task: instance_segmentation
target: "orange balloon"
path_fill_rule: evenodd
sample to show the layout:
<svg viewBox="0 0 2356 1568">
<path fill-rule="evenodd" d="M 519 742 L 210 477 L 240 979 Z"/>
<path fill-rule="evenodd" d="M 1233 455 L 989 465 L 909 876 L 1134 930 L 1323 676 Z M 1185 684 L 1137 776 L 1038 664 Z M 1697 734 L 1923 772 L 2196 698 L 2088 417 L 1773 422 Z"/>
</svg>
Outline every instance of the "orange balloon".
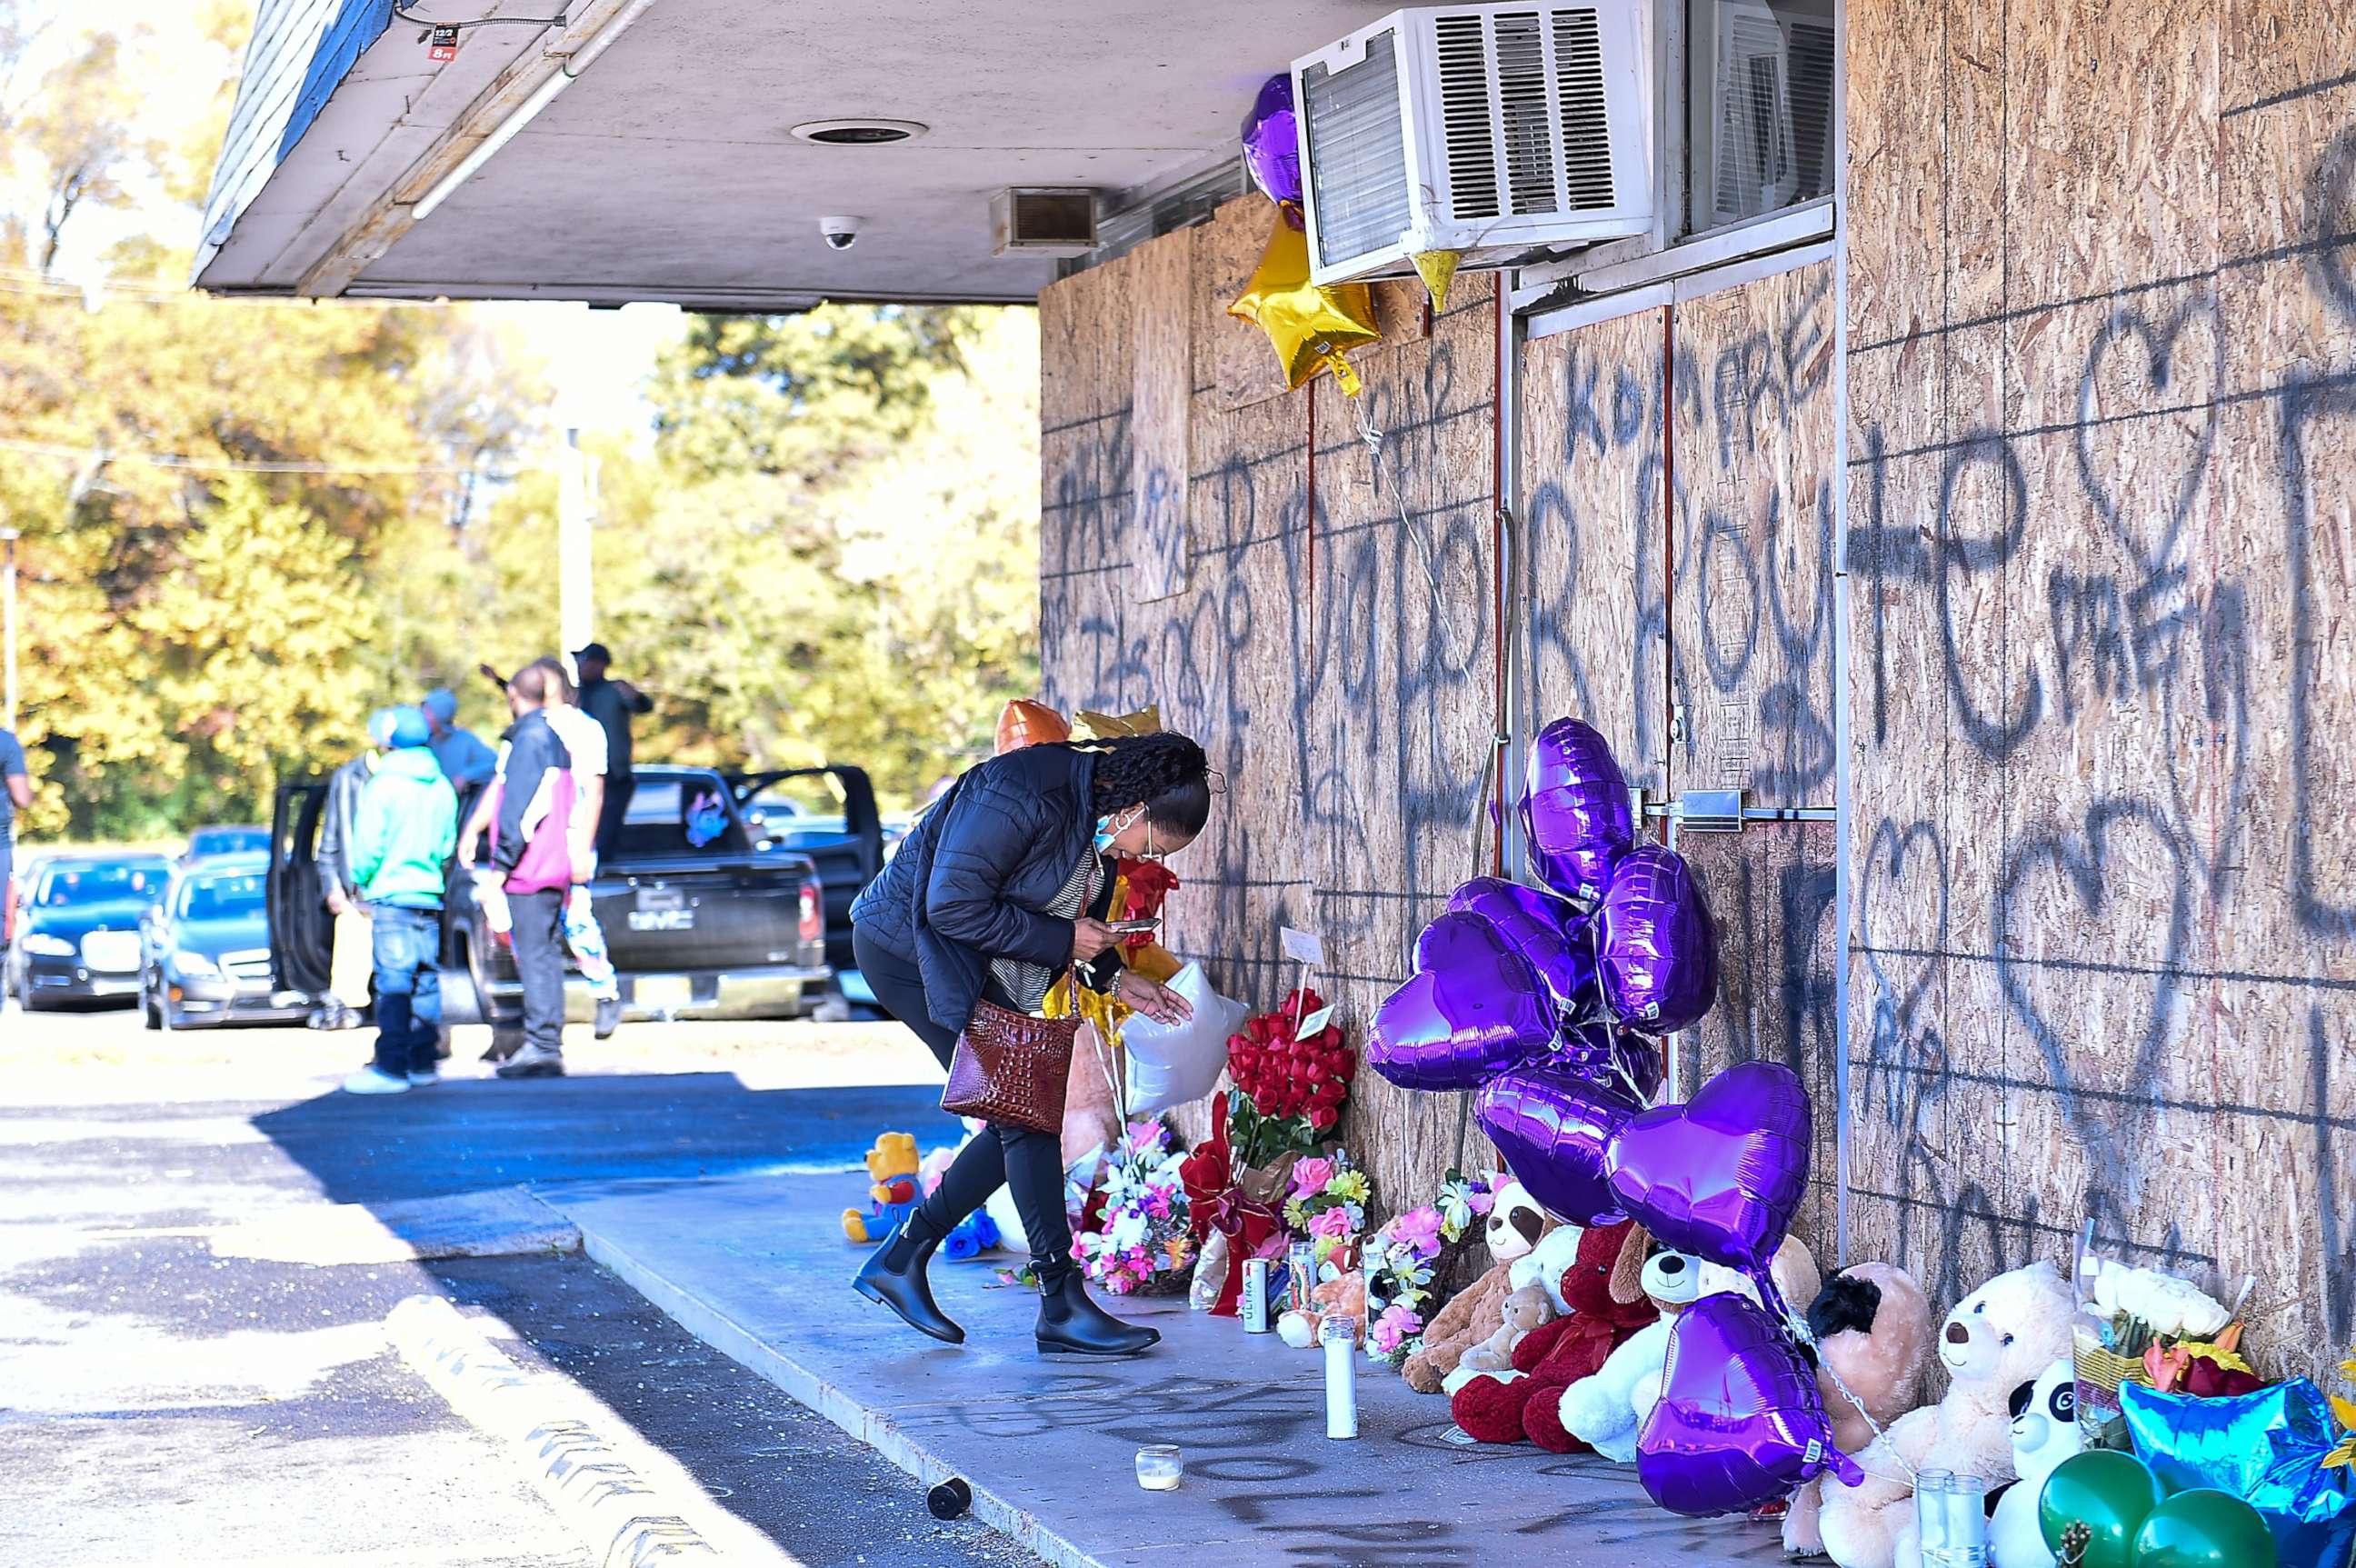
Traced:
<svg viewBox="0 0 2356 1568">
<path fill-rule="evenodd" d="M 1061 714 L 1040 703 L 1024 699 L 1010 700 L 998 720 L 994 747 L 1000 755 L 1029 746 L 1067 740 L 1071 735 L 1068 723 Z"/>
</svg>

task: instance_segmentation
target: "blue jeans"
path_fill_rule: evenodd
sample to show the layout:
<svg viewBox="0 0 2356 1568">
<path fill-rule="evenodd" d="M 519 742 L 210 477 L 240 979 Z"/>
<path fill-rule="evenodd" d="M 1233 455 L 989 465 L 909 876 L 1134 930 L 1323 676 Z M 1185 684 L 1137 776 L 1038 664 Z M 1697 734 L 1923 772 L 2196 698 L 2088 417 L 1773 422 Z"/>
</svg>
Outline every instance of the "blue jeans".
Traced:
<svg viewBox="0 0 2356 1568">
<path fill-rule="evenodd" d="M 379 1070 L 396 1077 L 435 1069 L 441 1010 L 438 973 L 441 930 L 441 911 L 378 904 L 370 907 L 376 1015 L 378 1036 L 374 1064 Z"/>
</svg>

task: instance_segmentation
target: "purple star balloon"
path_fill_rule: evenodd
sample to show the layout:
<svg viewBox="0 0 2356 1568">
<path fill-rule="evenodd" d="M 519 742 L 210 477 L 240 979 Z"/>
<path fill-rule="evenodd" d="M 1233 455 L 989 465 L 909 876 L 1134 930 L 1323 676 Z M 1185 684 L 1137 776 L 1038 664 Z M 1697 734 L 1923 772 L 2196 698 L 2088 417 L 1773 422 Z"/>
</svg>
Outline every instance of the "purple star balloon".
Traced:
<svg viewBox="0 0 2356 1568">
<path fill-rule="evenodd" d="M 1534 969 L 1489 922 L 1473 914 L 1442 914 L 1418 939 L 1415 974 L 1379 1005 L 1369 1031 L 1365 1061 L 1375 1071 L 1401 1088 L 1437 1090 L 1469 1090 L 1551 1045 L 1557 1026 L 1554 1010 Z"/>
<path fill-rule="evenodd" d="M 1613 1090 L 1558 1069 L 1532 1067 L 1502 1073 L 1482 1088 L 1475 1102 L 1476 1117 L 1516 1178 L 1534 1199 L 1559 1219 L 1583 1226 L 1612 1224 L 1624 1218 L 1606 1174 L 1606 1152 L 1613 1137 L 1636 1112 L 1636 1105 Z"/>
<path fill-rule="evenodd" d="M 1649 843 L 1630 850 L 1613 867 L 1597 917 L 1599 966 L 1605 1005 L 1622 1023 L 1650 1034 L 1671 1034 L 1697 1023 L 1716 1002 L 1719 977 L 1717 929 L 1701 889 L 1680 854 Z"/>
<path fill-rule="evenodd" d="M 1638 1439 L 1638 1479 L 1656 1504 L 1675 1513 L 1699 1517 L 1745 1511 L 1789 1494 L 1823 1471 L 1833 1470 L 1847 1485 L 1860 1485 L 1863 1475 L 1836 1448 L 1815 1376 L 1789 1336 L 1763 1310 L 1739 1294 L 1704 1295 L 1683 1310 L 1671 1330 L 1660 1395 Z"/>
<path fill-rule="evenodd" d="M 1241 127 L 1242 150 L 1248 169 L 1256 184 L 1271 199 L 1280 203 L 1300 203 L 1302 196 L 1294 99 L 1290 74 L 1278 73 L 1265 81 Z"/>
<path fill-rule="evenodd" d="M 1521 810 L 1529 849 L 1541 878 L 1559 895 L 1590 903 L 1601 897 L 1613 865 L 1635 843 L 1632 806 L 1624 777 L 1603 737 L 1589 725 L 1568 716 L 1549 723 L 1533 742 L 1528 756 Z"/>
</svg>

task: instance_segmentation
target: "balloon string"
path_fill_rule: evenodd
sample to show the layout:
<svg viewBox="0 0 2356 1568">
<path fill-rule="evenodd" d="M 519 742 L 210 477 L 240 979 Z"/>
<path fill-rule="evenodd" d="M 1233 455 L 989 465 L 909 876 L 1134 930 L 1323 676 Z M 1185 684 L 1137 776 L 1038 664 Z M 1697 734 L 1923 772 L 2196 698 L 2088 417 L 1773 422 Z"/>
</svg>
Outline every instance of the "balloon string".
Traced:
<svg viewBox="0 0 2356 1568">
<path fill-rule="evenodd" d="M 1429 539 L 1409 517 L 1403 491 L 1386 459 L 1384 450 L 1387 436 L 1373 422 L 1366 398 L 1350 399 L 1358 417 L 1360 439 L 1367 449 L 1377 485 L 1389 489 L 1400 527 L 1415 542 L 1430 590 L 1434 623 L 1443 633 L 1449 670 L 1460 673 L 1470 669 L 1469 654 L 1461 658 L 1454 623 L 1448 611 L 1435 553 Z"/>
<path fill-rule="evenodd" d="M 1821 1340 L 1815 1336 L 1804 1315 L 1794 1309 L 1782 1294 L 1770 1274 L 1763 1271 L 1750 1275 L 1770 1316 L 1777 1317 L 1796 1338 L 1815 1351 L 1817 1367 L 1829 1377 L 1837 1391 L 1851 1404 L 1877 1440 L 1886 1436 L 1886 1428 L 1871 1415 L 1863 1400 L 1846 1382 L 1826 1355 Z M 1919 1482 L 1919 1472 L 1894 1445 L 1888 1450 L 1903 1469 L 1910 1489 Z M 1875 1479 L 1892 1480 L 1896 1477 L 1864 1472 Z"/>
</svg>

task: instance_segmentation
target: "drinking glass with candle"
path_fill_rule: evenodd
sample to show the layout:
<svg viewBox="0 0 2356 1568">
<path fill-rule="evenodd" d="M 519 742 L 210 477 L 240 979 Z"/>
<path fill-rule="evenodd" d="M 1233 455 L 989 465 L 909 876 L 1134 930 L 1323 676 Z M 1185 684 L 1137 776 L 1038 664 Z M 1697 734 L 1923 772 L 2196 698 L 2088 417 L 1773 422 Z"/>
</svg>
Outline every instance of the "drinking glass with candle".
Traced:
<svg viewBox="0 0 2356 1568">
<path fill-rule="evenodd" d="M 1949 1516 L 1946 1510 L 1946 1495 L 1949 1484 L 1956 1478 L 1952 1472 L 1943 1469 L 1926 1469 L 1916 1474 L 1914 1493 L 1920 1550 L 1925 1568 L 1948 1568 Z"/>
<path fill-rule="evenodd" d="M 1135 1463 L 1138 1482 L 1142 1488 L 1152 1490 L 1171 1490 L 1179 1486 L 1183 1474 L 1183 1458 L 1180 1447 L 1173 1444 L 1145 1444 L 1137 1449 Z"/>
</svg>

